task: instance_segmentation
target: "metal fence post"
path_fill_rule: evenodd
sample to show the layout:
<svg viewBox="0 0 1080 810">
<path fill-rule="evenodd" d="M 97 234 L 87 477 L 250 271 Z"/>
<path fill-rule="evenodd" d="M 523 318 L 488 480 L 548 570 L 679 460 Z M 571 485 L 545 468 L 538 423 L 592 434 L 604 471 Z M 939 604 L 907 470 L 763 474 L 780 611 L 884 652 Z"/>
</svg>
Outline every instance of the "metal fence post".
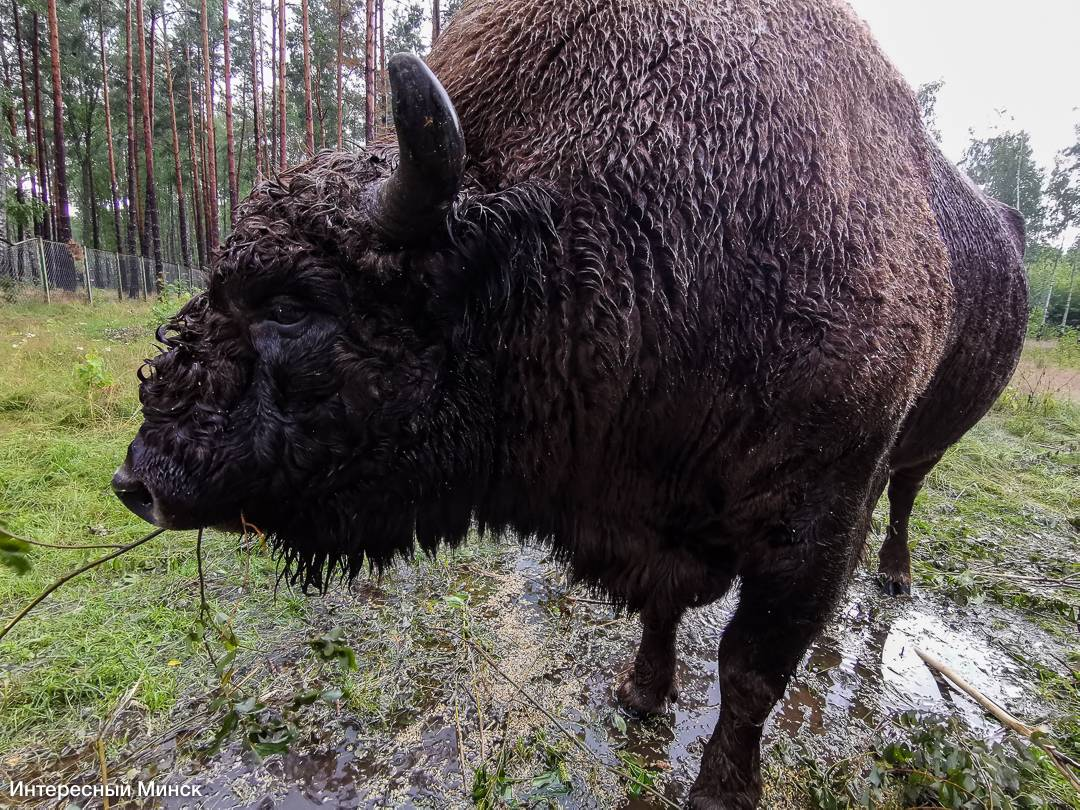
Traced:
<svg viewBox="0 0 1080 810">
<path fill-rule="evenodd" d="M 84 249 L 83 256 L 83 269 L 89 304 L 92 305 L 94 304 L 92 289 L 93 285 L 91 275 L 89 258 L 88 254 Z M 95 255 L 95 271 L 97 268 L 97 258 Z"/>
<path fill-rule="evenodd" d="M 147 300 L 148 296 L 147 292 L 146 277 L 146 262 L 145 257 L 139 257 L 138 261 L 139 269 L 139 280 L 141 293 L 143 300 Z"/>
<path fill-rule="evenodd" d="M 38 255 L 41 275 L 45 297 L 45 302 L 51 305 L 51 298 L 47 272 L 43 238 L 37 236 L 36 240 L 38 249 Z"/>
</svg>

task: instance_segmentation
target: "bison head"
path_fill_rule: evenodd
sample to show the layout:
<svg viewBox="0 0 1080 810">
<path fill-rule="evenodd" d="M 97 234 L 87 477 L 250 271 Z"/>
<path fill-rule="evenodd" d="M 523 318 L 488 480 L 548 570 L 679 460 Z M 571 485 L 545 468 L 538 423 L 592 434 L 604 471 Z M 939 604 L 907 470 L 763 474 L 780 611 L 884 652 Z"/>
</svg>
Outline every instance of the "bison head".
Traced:
<svg viewBox="0 0 1080 810">
<path fill-rule="evenodd" d="M 425 548 L 464 537 L 477 498 L 496 465 L 495 393 L 500 372 L 498 351 L 542 268 L 544 248 L 554 234 L 552 198 L 542 186 L 528 183 L 485 193 L 464 181 L 464 142 L 457 116 L 442 86 L 416 56 L 398 55 L 389 64 L 399 149 L 374 147 L 355 153 L 327 152 L 258 187 L 239 210 L 235 229 L 214 259 L 208 290 L 190 300 L 156 335 L 164 350 L 139 370 L 143 422 L 112 485 L 123 504 L 153 525 L 175 528 L 256 526 L 275 540 L 295 581 L 321 588 L 338 566 L 351 577 L 366 559 L 378 565 L 412 548 L 415 536 Z"/>
</svg>

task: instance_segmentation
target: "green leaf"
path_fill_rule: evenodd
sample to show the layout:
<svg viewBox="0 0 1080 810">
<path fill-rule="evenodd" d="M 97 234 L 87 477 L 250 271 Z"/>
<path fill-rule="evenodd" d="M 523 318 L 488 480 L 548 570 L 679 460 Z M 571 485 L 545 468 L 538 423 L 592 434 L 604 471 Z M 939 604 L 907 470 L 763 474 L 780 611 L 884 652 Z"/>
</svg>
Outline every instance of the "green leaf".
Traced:
<svg viewBox="0 0 1080 810">
<path fill-rule="evenodd" d="M 624 735 L 627 733 L 628 727 L 625 719 L 620 712 L 614 712 L 612 715 L 612 721 L 614 726 L 618 732 Z"/>
<path fill-rule="evenodd" d="M 20 575 L 28 573 L 32 566 L 28 557 L 31 547 L 29 543 L 6 530 L 0 525 L 0 565 L 10 568 Z"/>
<path fill-rule="evenodd" d="M 240 715 L 249 715 L 261 708 L 256 696 L 249 696 L 248 698 L 235 704 L 233 708 L 236 713 Z"/>
</svg>

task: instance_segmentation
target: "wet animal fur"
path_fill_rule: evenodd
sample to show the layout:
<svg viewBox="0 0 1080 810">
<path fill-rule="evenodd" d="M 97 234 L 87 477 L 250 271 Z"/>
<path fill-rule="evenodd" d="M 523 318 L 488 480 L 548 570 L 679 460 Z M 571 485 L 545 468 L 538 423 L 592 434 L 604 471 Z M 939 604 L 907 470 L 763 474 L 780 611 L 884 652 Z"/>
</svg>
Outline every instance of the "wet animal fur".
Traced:
<svg viewBox="0 0 1080 810">
<path fill-rule="evenodd" d="M 145 422 L 127 462 L 158 495 L 166 518 L 177 524 L 231 523 L 241 515 L 272 533 L 296 582 L 322 589 L 337 570 L 349 576 L 412 550 L 462 542 L 471 525 L 550 543 L 579 578 L 646 617 L 642 673 L 666 655 L 682 610 L 720 597 L 739 576 L 748 615 L 734 620 L 722 646 L 721 682 L 726 709 L 694 794 L 748 807 L 757 796 L 754 733 L 840 594 L 865 542 L 870 511 L 892 472 L 940 454 L 988 408 L 1014 367 L 1024 326 L 1023 229 L 1012 213 L 987 200 L 946 162 L 924 132 L 912 94 L 861 24 L 839 0 L 475 0 L 461 9 L 428 60 L 458 110 L 467 146 L 466 182 L 447 222 L 404 247 L 384 243 L 373 228 L 378 194 L 397 157 L 391 143 L 349 154 L 326 152 L 257 188 L 239 212 L 236 230 L 217 257 L 209 291 L 186 306 L 161 336 L 169 351 L 149 362 L 141 389 Z"/>
</svg>

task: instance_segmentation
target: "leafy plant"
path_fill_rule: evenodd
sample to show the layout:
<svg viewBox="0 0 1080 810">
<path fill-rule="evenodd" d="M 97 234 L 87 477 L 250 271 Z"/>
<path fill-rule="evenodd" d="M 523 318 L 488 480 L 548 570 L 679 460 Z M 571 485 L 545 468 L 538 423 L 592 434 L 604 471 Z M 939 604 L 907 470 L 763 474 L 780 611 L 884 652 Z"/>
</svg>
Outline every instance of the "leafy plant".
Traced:
<svg viewBox="0 0 1080 810">
<path fill-rule="evenodd" d="M 105 365 L 103 358 L 93 351 L 84 355 L 81 361 L 76 368 L 76 374 L 81 385 L 88 393 L 109 387 L 113 384 L 113 380 Z"/>
<path fill-rule="evenodd" d="M 344 633 L 341 627 L 337 627 L 319 637 L 308 642 L 309 646 L 322 661 L 329 662 L 336 661 L 344 670 L 353 671 L 357 669 L 357 663 L 354 651 L 342 641 Z"/>
<path fill-rule="evenodd" d="M 150 309 L 150 325 L 155 326 L 171 319 L 178 309 L 192 297 L 190 292 L 180 282 L 173 282 L 166 285 Z"/>
<path fill-rule="evenodd" d="M 275 754 L 284 753 L 297 738 L 301 710 L 320 702 L 333 704 L 342 699 L 344 691 L 338 688 L 309 688 L 296 692 L 284 703 L 276 706 L 266 703 L 256 695 L 245 693 L 232 683 L 233 664 L 241 645 L 233 630 L 228 616 L 219 612 L 207 621 L 206 610 L 189 633 L 189 642 L 204 642 L 221 682 L 217 696 L 210 702 L 211 710 L 223 711 L 218 728 L 210 742 L 201 750 L 204 756 L 217 752 L 231 738 L 238 734 L 243 747 L 260 759 Z M 356 654 L 344 642 L 342 628 L 335 628 L 321 636 L 306 642 L 319 663 L 319 668 L 328 663 L 337 663 L 343 671 L 356 669 Z M 216 642 L 225 653 L 216 659 L 210 651 L 211 643 L 206 637 L 208 630 L 217 634 Z"/>
<path fill-rule="evenodd" d="M 617 756 L 624 768 L 628 778 L 627 791 L 629 795 L 636 798 L 642 796 L 646 788 L 655 786 L 659 776 L 658 772 L 647 767 L 642 758 L 637 754 L 624 750 L 617 752 Z"/>
<path fill-rule="evenodd" d="M 1030 785 L 1043 779 L 1043 767 L 1038 756 L 1032 748 L 1011 737 L 1000 743 L 968 737 L 956 719 L 943 720 L 906 713 L 899 718 L 899 725 L 906 733 L 902 738 L 881 744 L 875 753 L 876 761 L 869 774 L 869 783 L 877 791 L 890 786 L 898 787 L 904 806 L 938 806 L 955 810 L 973 810 L 984 807 L 1009 808 L 1041 808 L 1050 806 L 1046 800 L 1030 792 Z"/>
</svg>

